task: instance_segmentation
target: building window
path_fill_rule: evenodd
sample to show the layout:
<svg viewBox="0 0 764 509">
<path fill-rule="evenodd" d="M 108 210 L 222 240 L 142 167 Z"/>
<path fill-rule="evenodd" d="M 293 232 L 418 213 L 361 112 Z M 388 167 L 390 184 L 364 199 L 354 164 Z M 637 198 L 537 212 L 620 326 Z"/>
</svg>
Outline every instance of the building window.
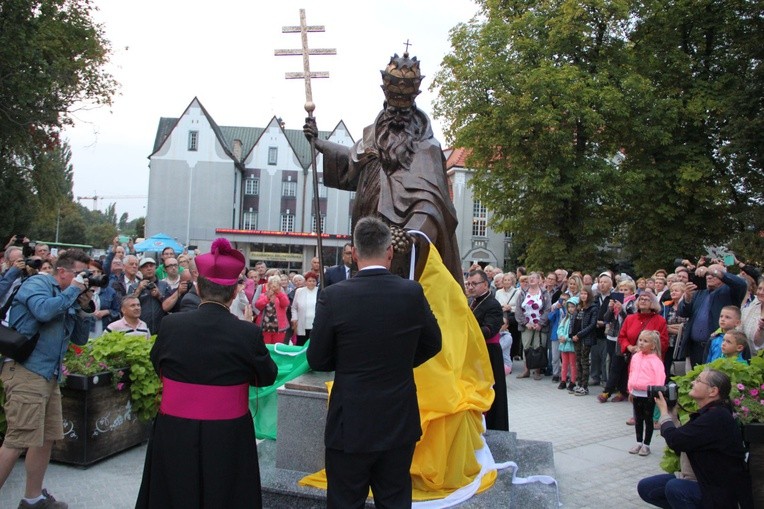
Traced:
<svg viewBox="0 0 764 509">
<path fill-rule="evenodd" d="M 275 165 L 277 164 L 278 154 L 278 147 L 269 147 L 268 154 L 268 165 Z"/>
<path fill-rule="evenodd" d="M 257 212 L 251 211 L 247 212 L 244 212 L 242 216 L 242 228 L 245 230 L 255 230 L 257 227 Z"/>
<path fill-rule="evenodd" d="M 259 178 L 251 177 L 246 179 L 245 180 L 245 195 L 259 195 Z"/>
<path fill-rule="evenodd" d="M 188 150 L 191 151 L 197 151 L 198 149 L 198 139 L 199 135 L 198 131 L 189 131 L 188 138 Z"/>
<path fill-rule="evenodd" d="M 281 214 L 281 232 L 294 232 L 294 222 L 295 218 L 294 214 Z"/>
<path fill-rule="evenodd" d="M 350 200 L 351 200 L 355 199 L 356 195 L 356 191 L 351 191 L 350 194 Z"/>
<path fill-rule="evenodd" d="M 282 181 L 282 196 L 289 197 L 296 196 L 297 186 L 297 182 L 293 181 Z"/>
<path fill-rule="evenodd" d="M 321 232 L 324 233 L 326 232 L 325 228 L 326 216 L 322 214 L 321 217 Z M 311 227 L 311 232 L 316 232 L 316 219 L 314 214 L 310 217 L 312 218 Z"/>
<path fill-rule="evenodd" d="M 480 201 L 476 200 L 473 204 L 472 237 L 486 237 L 487 213 L 487 209 Z"/>
</svg>

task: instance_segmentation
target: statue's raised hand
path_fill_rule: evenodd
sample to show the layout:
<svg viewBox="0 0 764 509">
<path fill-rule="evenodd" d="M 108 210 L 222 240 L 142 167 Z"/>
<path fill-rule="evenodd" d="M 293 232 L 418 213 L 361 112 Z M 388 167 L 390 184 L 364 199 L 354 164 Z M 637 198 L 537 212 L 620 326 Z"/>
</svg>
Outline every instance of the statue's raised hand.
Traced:
<svg viewBox="0 0 764 509">
<path fill-rule="evenodd" d="M 318 139 L 318 131 L 315 118 L 311 117 L 307 117 L 305 125 L 303 126 L 303 130 L 304 134 L 308 141 L 312 141 Z"/>
</svg>

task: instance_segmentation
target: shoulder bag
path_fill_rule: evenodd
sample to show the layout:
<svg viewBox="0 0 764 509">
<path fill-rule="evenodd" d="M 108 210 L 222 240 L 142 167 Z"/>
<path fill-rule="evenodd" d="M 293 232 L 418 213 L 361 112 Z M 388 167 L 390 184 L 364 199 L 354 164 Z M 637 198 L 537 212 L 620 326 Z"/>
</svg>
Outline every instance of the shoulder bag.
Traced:
<svg viewBox="0 0 764 509">
<path fill-rule="evenodd" d="M 30 338 L 18 332 L 13 328 L 0 324 L 0 354 L 13 359 L 19 362 L 25 361 L 31 354 L 35 348 L 39 338 L 39 332 Z M 5 318 L 21 285 L 18 285 L 13 291 L 0 311 L 0 319 Z"/>
</svg>

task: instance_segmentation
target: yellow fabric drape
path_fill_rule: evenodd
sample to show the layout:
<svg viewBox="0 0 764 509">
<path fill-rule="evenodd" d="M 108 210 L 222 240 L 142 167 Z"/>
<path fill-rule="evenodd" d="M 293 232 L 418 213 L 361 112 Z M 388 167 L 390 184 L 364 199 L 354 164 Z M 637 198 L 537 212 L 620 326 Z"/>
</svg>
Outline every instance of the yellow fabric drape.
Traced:
<svg viewBox="0 0 764 509">
<path fill-rule="evenodd" d="M 423 434 L 416 447 L 411 468 L 414 500 L 428 500 L 442 498 L 473 481 L 482 468 L 475 458 L 475 451 L 482 447 L 481 435 L 483 431 L 482 414 L 490 408 L 494 397 L 492 372 L 483 335 L 468 305 L 461 288 L 448 271 L 435 247 L 431 244 L 425 269 L 420 279 L 425 295 L 440 326 L 443 340 L 442 349 L 436 356 L 414 370 Z M 326 489 L 325 471 L 321 470 L 300 480 L 299 484 Z M 479 492 L 493 485 L 497 475 L 495 470 L 483 477 Z"/>
</svg>

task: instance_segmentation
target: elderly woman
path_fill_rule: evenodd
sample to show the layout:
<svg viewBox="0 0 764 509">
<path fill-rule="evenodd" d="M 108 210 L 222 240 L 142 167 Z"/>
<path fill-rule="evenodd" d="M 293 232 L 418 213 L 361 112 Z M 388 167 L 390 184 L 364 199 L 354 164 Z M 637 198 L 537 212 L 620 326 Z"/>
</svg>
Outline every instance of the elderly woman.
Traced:
<svg viewBox="0 0 764 509">
<path fill-rule="evenodd" d="M 756 291 L 756 295 L 749 305 L 742 309 L 741 328 L 748 339 L 752 357 L 760 350 L 764 348 L 764 278 L 760 278 Z"/>
<path fill-rule="evenodd" d="M 521 336 L 522 345 L 527 357 L 527 353 L 531 348 L 545 347 L 547 343 L 548 329 L 548 315 L 551 305 L 549 293 L 541 286 L 542 280 L 541 275 L 535 271 L 527 276 L 528 290 L 521 289 L 516 305 L 515 316 Z M 528 378 L 532 374 L 526 363 L 526 369 L 516 378 Z M 534 369 L 533 380 L 541 380 L 542 376 L 540 369 Z"/>
<path fill-rule="evenodd" d="M 296 344 L 300 346 L 304 345 L 309 338 L 312 328 L 319 289 L 317 288 L 318 276 L 315 272 L 310 271 L 304 274 L 305 282 L 305 287 L 297 288 L 291 308 L 292 324 L 292 328 L 296 334 Z"/>
<path fill-rule="evenodd" d="M 280 275 L 273 275 L 269 277 L 264 289 L 255 304 L 259 312 L 256 323 L 261 327 L 263 334 L 263 339 L 266 344 L 282 343 L 288 326 L 286 311 L 289 305 L 289 299 L 282 289 Z"/>
<path fill-rule="evenodd" d="M 661 356 L 664 357 L 669 347 L 668 329 L 666 321 L 660 313 L 661 308 L 655 295 L 650 292 L 645 291 L 637 297 L 636 313 L 627 316 L 620 330 L 618 342 L 622 353 L 628 356 L 638 351 L 637 342 L 640 333 L 645 330 L 652 330 L 656 331 L 660 334 L 661 346 Z"/>
</svg>

